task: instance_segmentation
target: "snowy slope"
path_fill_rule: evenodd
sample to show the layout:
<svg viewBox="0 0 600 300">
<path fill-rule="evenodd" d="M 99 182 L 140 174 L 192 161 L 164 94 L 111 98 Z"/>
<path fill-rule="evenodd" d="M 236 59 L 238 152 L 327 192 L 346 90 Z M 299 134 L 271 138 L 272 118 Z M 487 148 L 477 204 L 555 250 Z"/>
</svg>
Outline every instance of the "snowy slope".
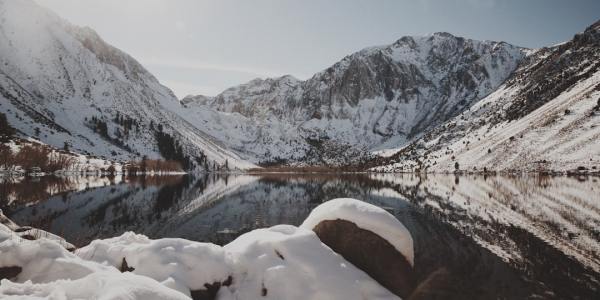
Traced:
<svg viewBox="0 0 600 300">
<path fill-rule="evenodd" d="M 218 124 L 206 131 L 246 158 L 256 162 L 299 162 L 324 164 L 342 164 L 350 160 L 356 162 L 361 153 L 400 146 L 458 114 L 496 89 L 513 71 L 527 50 L 501 42 L 476 41 L 454 36 L 445 32 L 422 37 L 404 37 L 391 45 L 368 48 L 348 56 L 304 82 L 290 76 L 255 80 L 227 90 L 215 97 L 188 96 L 183 101 L 190 112 L 185 118 L 195 124 L 209 123 Z"/>
<path fill-rule="evenodd" d="M 596 271 L 600 270 L 600 248 L 597 237 L 597 229 L 600 225 L 600 204 L 595 193 L 598 183 L 592 180 L 584 181 L 564 176 L 555 177 L 545 176 L 534 177 L 468 176 L 455 177 L 439 174 L 431 174 L 421 177 L 391 174 L 377 174 L 372 178 L 392 184 L 389 188 L 399 192 L 398 197 L 404 195 L 420 206 L 426 207 L 456 228 L 467 235 L 505 260 L 524 264 L 531 263 L 532 257 L 526 249 L 538 239 Z M 523 235 L 516 230 L 506 230 L 513 228 L 526 231 L 531 237 L 523 239 Z M 564 272 L 573 276 L 576 272 Z M 537 253 L 545 253 L 537 248 Z"/>
<path fill-rule="evenodd" d="M 17 1 L 0 0 L 0 111 L 7 115 L 10 124 L 18 130 L 20 135 L 35 137 L 48 144 L 61 148 L 67 143 L 73 151 L 118 159 L 139 159 L 144 155 L 151 157 L 160 157 L 156 134 L 161 130 L 179 144 L 186 157 L 199 165 L 224 165 L 226 160 L 230 167 L 246 168 L 252 167 L 205 134 L 199 129 L 178 116 L 178 111 L 182 109 L 178 100 L 170 90 L 162 85 L 132 57 L 107 44 L 92 29 L 73 26 L 30 0 Z"/>
<path fill-rule="evenodd" d="M 596 23 L 570 41 L 554 47 L 541 49 L 529 55 L 507 82 L 496 91 L 447 123 L 434 130 L 382 163 L 375 170 L 396 171 L 407 171 L 426 168 L 430 171 L 454 171 L 457 163 L 460 170 L 475 171 L 508 171 L 512 170 L 545 171 L 597 170 L 600 166 L 600 51 L 600 23 Z"/>
</svg>

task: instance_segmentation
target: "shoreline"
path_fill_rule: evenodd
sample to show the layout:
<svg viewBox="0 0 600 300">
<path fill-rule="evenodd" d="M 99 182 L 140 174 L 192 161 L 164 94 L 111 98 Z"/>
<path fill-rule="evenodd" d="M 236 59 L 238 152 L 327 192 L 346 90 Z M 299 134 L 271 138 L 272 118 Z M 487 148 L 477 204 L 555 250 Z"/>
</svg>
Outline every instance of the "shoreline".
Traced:
<svg viewBox="0 0 600 300">
<path fill-rule="evenodd" d="M 288 175 L 346 175 L 395 174 L 417 175 L 421 176 L 434 175 L 445 175 L 466 176 L 470 175 L 491 176 L 516 176 L 523 175 L 527 176 L 531 175 L 536 176 L 561 176 L 574 177 L 581 176 L 600 177 L 600 171 L 586 172 L 588 171 L 534 171 L 522 170 L 500 171 L 459 171 L 451 172 L 447 171 L 425 172 L 419 172 L 397 171 L 392 172 L 372 171 L 316 171 L 294 170 L 279 171 L 275 170 L 261 170 L 256 169 L 249 171 L 237 171 L 225 172 L 221 171 L 213 172 L 202 172 L 186 171 L 178 172 L 140 173 L 136 174 L 118 173 L 113 174 L 107 173 L 66 172 L 58 173 L 47 173 L 33 175 L 29 174 L 16 175 L 9 172 L 0 171 L 0 177 L 13 178 L 18 178 L 67 177 L 115 177 L 119 176 L 124 177 L 151 177 L 174 176 L 197 175 L 209 174 L 210 175 L 250 175 L 254 176 L 283 174 Z"/>
</svg>

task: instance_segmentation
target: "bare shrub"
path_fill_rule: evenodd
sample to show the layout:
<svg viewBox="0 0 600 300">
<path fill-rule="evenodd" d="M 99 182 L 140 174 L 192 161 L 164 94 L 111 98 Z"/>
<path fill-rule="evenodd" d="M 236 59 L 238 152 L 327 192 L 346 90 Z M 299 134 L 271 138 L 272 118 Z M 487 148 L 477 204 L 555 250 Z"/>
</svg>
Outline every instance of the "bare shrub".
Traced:
<svg viewBox="0 0 600 300">
<path fill-rule="evenodd" d="M 75 158 L 69 155 L 53 151 L 49 146 L 39 145 L 32 144 L 23 146 L 17 153 L 12 155 L 4 154 L 4 159 L 0 157 L 0 164 L 6 160 L 8 161 L 7 165 L 18 165 L 27 170 L 28 170 L 34 167 L 38 167 L 45 172 L 54 172 L 60 170 L 66 170 L 72 168 L 75 164 Z"/>
<path fill-rule="evenodd" d="M 33 167 L 40 167 L 43 171 L 48 164 L 49 156 L 51 150 L 47 147 L 36 145 L 24 145 L 19 151 L 16 155 L 16 163 L 22 167 L 27 170 Z"/>
<path fill-rule="evenodd" d="M 11 150 L 9 146 L 2 144 L 0 144 L 0 168 L 5 169 L 5 170 L 10 168 L 10 167 L 14 165 L 14 155 Z"/>
<path fill-rule="evenodd" d="M 75 159 L 71 156 L 54 152 L 49 155 L 47 164 L 43 170 L 50 172 L 54 172 L 60 170 L 68 170 L 72 168 L 75 164 Z"/>
</svg>

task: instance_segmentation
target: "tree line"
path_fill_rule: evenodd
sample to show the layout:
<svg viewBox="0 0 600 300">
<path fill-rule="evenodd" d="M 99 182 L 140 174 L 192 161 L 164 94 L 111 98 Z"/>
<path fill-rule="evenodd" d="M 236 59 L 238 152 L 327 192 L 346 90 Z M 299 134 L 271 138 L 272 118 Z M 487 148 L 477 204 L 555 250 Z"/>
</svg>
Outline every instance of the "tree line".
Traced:
<svg viewBox="0 0 600 300">
<path fill-rule="evenodd" d="M 132 161 L 128 162 L 123 165 L 123 170 L 130 174 L 142 173 L 155 172 L 180 172 L 184 170 L 180 162 L 172 160 L 164 160 L 150 159 L 144 158 L 140 161 Z"/>
</svg>

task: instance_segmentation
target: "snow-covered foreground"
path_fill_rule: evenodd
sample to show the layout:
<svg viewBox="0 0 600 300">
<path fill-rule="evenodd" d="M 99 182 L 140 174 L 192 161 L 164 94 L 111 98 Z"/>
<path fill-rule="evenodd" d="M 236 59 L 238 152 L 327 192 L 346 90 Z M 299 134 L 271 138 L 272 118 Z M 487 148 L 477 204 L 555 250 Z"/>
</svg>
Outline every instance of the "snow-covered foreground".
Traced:
<svg viewBox="0 0 600 300">
<path fill-rule="evenodd" d="M 289 225 L 280 225 L 269 228 L 255 230 L 243 235 L 224 247 L 211 244 L 171 238 L 154 240 L 129 232 L 114 238 L 94 241 L 87 246 L 71 253 L 55 241 L 46 239 L 26 240 L 21 238 L 7 226 L 0 224 L 0 276 L 3 268 L 20 267 L 18 274 L 0 282 L 0 298 L 29 299 L 39 298 L 62 299 L 187 299 L 191 298 L 200 299 L 207 293 L 216 292 L 216 299 L 400 299 L 319 240 L 311 227 L 323 220 L 345 219 L 384 238 L 412 261 L 413 251 L 412 238 L 404 226 L 383 209 L 352 199 L 334 199 L 316 211 L 301 228 Z"/>
</svg>

